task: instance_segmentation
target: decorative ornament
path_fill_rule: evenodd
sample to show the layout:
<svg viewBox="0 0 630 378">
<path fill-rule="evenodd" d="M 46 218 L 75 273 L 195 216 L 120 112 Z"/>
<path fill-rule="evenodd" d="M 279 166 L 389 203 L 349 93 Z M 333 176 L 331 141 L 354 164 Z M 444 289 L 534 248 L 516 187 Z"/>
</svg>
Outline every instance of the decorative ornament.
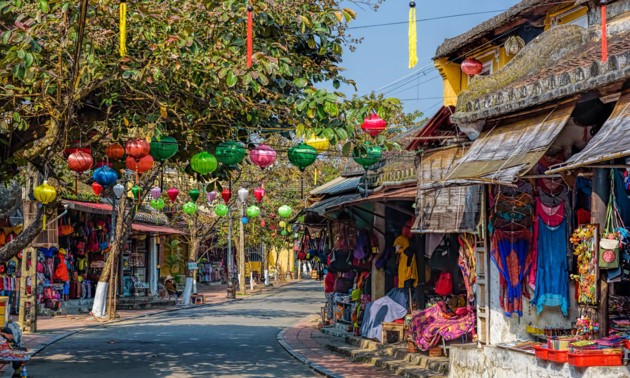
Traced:
<svg viewBox="0 0 630 378">
<path fill-rule="evenodd" d="M 172 187 L 166 191 L 169 198 L 172 203 L 175 202 L 176 199 L 179 193 L 178 189 Z"/>
<path fill-rule="evenodd" d="M 300 143 L 288 149 L 288 158 L 291 163 L 292 164 L 297 167 L 303 172 L 305 169 L 316 161 L 318 154 L 316 149 L 311 146 L 304 143 Z"/>
<path fill-rule="evenodd" d="M 306 144 L 314 148 L 318 153 L 322 153 L 328 150 L 330 146 L 330 142 L 329 139 L 323 136 L 321 137 L 316 136 L 315 134 L 311 134 L 311 136 L 306 140 L 305 141 Z"/>
<path fill-rule="evenodd" d="M 190 189 L 188 193 L 192 201 L 195 202 L 197 201 L 200 195 L 200 191 L 197 189 Z"/>
<path fill-rule="evenodd" d="M 260 225 L 261 227 L 265 227 L 266 225 L 266 223 L 264 219 L 260 221 Z"/>
<path fill-rule="evenodd" d="M 111 186 L 115 184 L 118 177 L 117 172 L 113 169 L 107 166 L 103 166 L 94 170 L 92 177 L 94 181 L 95 181 L 103 187 L 106 188 Z"/>
<path fill-rule="evenodd" d="M 247 224 L 249 221 L 247 217 L 243 217 L 242 216 L 241 221 L 243 224 Z"/>
<path fill-rule="evenodd" d="M 231 197 L 232 193 L 230 189 L 226 188 L 224 188 L 221 194 L 223 199 L 225 203 L 228 203 Z"/>
<path fill-rule="evenodd" d="M 286 236 L 288 234 L 286 230 L 282 230 L 281 233 L 282 236 Z"/>
<path fill-rule="evenodd" d="M 214 209 L 215 214 L 219 217 L 223 217 L 227 215 L 229 211 L 229 207 L 223 204 L 218 204 Z"/>
<path fill-rule="evenodd" d="M 387 128 L 387 124 L 384 120 L 379 117 L 377 113 L 372 113 L 367 116 L 364 120 L 360 128 L 366 133 L 372 137 L 375 137 L 381 133 Z"/>
<path fill-rule="evenodd" d="M 213 203 L 216 198 L 217 194 L 217 192 L 213 190 L 214 191 L 208 192 L 206 192 L 206 198 L 208 203 Z"/>
<path fill-rule="evenodd" d="M 279 227 L 283 229 L 286 228 L 286 222 L 284 221 L 280 221 L 279 223 Z"/>
<path fill-rule="evenodd" d="M 247 50 L 246 54 L 247 64 L 247 68 L 251 68 L 252 64 L 253 50 L 253 8 L 250 4 L 247 7 L 247 25 L 246 46 Z"/>
<path fill-rule="evenodd" d="M 103 189 L 103 186 L 97 182 L 93 182 L 91 185 L 92 188 L 95 195 L 99 196 Z"/>
<path fill-rule="evenodd" d="M 163 209 L 165 207 L 165 203 L 163 199 L 159 198 L 157 199 L 151 199 L 150 204 L 151 207 L 159 211 Z"/>
<path fill-rule="evenodd" d="M 504 49 L 506 53 L 506 55 L 510 56 L 514 56 L 519 53 L 518 52 L 522 50 L 525 45 L 525 41 L 519 36 L 514 35 L 509 37 L 504 44 Z"/>
<path fill-rule="evenodd" d="M 152 138 L 150 145 L 150 154 L 155 160 L 159 162 L 163 162 L 175 155 L 178 151 L 179 146 L 177 140 L 170 136 L 162 136 L 159 138 Z"/>
<path fill-rule="evenodd" d="M 607 0 L 600 0 L 601 27 L 601 41 L 602 55 L 601 60 L 603 63 L 607 62 L 608 58 L 607 30 Z"/>
<path fill-rule="evenodd" d="M 52 186 L 48 184 L 47 180 L 44 180 L 44 182 L 33 189 L 33 194 L 36 200 L 40 202 L 43 206 L 47 206 L 49 204 L 54 201 L 57 196 L 56 189 Z M 45 230 L 46 228 L 46 212 L 45 209 L 43 213 L 42 224 L 42 229 Z"/>
<path fill-rule="evenodd" d="M 126 21 L 127 7 L 126 0 L 120 0 L 119 11 L 119 53 L 121 58 L 124 58 L 127 52 L 126 37 L 127 37 L 126 26 Z"/>
<path fill-rule="evenodd" d="M 283 218 L 288 218 L 290 217 L 292 213 L 292 209 L 291 207 L 287 205 L 282 205 L 278 210 L 278 214 Z"/>
<path fill-rule="evenodd" d="M 466 59 L 462 62 L 461 67 L 462 72 L 466 74 L 466 75 L 473 76 L 477 75 L 481 73 L 483 69 L 483 64 L 479 61 L 477 59 L 471 58 L 467 58 L 469 59 Z"/>
<path fill-rule="evenodd" d="M 227 166 L 233 166 L 239 164 L 244 158 L 246 154 L 246 150 L 244 146 L 240 143 L 235 141 L 226 141 L 217 146 L 215 153 L 218 161 Z"/>
<path fill-rule="evenodd" d="M 241 188 L 240 190 L 239 188 L 238 194 L 237 192 L 240 201 L 242 202 L 240 203 L 245 203 L 249 194 L 249 192 L 247 189 L 243 188 Z"/>
<path fill-rule="evenodd" d="M 147 140 L 141 139 L 132 139 L 127 142 L 125 150 L 127 155 L 137 160 L 141 159 L 146 156 L 150 154 L 150 144 L 145 141 Z"/>
<path fill-rule="evenodd" d="M 212 155 L 207 152 L 203 151 L 193 156 L 190 161 L 190 165 L 192 170 L 202 175 L 205 175 L 212 172 L 216 170 L 218 165 L 216 157 Z"/>
<path fill-rule="evenodd" d="M 125 152 L 125 149 L 118 143 L 114 143 L 107 146 L 104 151 L 109 160 L 116 160 L 120 159 L 124 156 Z"/>
<path fill-rule="evenodd" d="M 409 63 L 408 65 L 409 69 L 415 67 L 418 61 L 417 52 L 417 37 L 416 14 L 416 3 L 412 0 L 409 4 L 409 27 L 408 31 L 409 45 Z"/>
<path fill-rule="evenodd" d="M 93 165 L 93 159 L 91 155 L 85 152 L 81 151 L 77 151 L 69 155 L 67 160 L 69 169 L 80 174 L 90 169 Z"/>
<path fill-rule="evenodd" d="M 197 211 L 197 206 L 195 203 L 191 202 L 188 202 L 184 204 L 182 210 L 188 215 L 192 215 L 196 213 Z"/>
<path fill-rule="evenodd" d="M 161 188 L 159 187 L 155 187 L 150 190 L 150 193 L 153 199 L 156 200 L 161 197 Z"/>
<path fill-rule="evenodd" d="M 259 207 L 255 205 L 252 205 L 247 208 L 246 213 L 249 218 L 254 218 L 258 217 L 260 213 L 260 209 Z"/>
<path fill-rule="evenodd" d="M 113 191 L 116 197 L 116 198 L 120 199 L 125 190 L 125 188 L 124 186 L 120 184 L 116 184 L 113 188 Z"/>
<path fill-rule="evenodd" d="M 265 191 L 263 187 L 259 187 L 254 190 L 254 195 L 258 203 L 260 203 L 263 199 L 265 195 Z"/>
<path fill-rule="evenodd" d="M 371 145 L 366 143 L 365 147 L 357 152 L 357 148 L 353 149 L 352 157 L 355 162 L 360 165 L 366 170 L 370 167 L 379 162 L 382 158 L 382 151 L 381 147 L 375 145 Z"/>
<path fill-rule="evenodd" d="M 265 168 L 271 165 L 276 161 L 277 155 L 276 151 L 272 148 L 264 144 L 261 144 L 255 148 L 250 151 L 250 159 L 253 163 L 261 168 Z"/>
<path fill-rule="evenodd" d="M 134 185 L 131 189 L 133 195 L 135 199 L 139 201 L 141 197 L 142 191 L 142 190 L 138 185 Z"/>
<path fill-rule="evenodd" d="M 147 155 L 139 159 L 135 159 L 130 156 L 127 157 L 126 162 L 126 167 L 131 170 L 136 172 L 137 174 L 141 174 L 146 172 L 152 169 L 154 161 L 153 157 L 151 155 Z"/>
</svg>

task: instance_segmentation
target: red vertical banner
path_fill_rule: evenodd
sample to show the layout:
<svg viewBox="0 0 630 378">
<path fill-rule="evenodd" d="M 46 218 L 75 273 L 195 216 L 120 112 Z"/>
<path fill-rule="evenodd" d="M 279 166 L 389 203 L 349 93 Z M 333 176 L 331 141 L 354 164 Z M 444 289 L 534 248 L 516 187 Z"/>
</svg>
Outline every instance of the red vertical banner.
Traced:
<svg viewBox="0 0 630 378">
<path fill-rule="evenodd" d="M 607 32 L 607 13 L 606 0 L 602 0 L 600 3 L 601 5 L 600 9 L 601 17 L 601 32 L 602 54 L 602 62 L 607 62 L 608 58 Z"/>
<path fill-rule="evenodd" d="M 247 10 L 247 38 L 246 42 L 247 46 L 247 68 L 251 68 L 252 64 L 253 46 L 253 7 L 250 5 L 248 5 Z"/>
</svg>

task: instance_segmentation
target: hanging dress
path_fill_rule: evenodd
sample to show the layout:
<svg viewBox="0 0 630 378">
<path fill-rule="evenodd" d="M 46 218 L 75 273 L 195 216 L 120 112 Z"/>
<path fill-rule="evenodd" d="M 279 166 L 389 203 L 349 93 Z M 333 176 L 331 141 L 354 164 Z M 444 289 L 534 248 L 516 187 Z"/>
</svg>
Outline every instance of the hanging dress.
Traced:
<svg viewBox="0 0 630 378">
<path fill-rule="evenodd" d="M 569 300 L 569 276 L 567 258 L 567 248 L 566 219 L 559 225 L 555 227 L 548 226 L 541 217 L 538 220 L 538 252 L 535 291 L 534 296 L 530 303 L 536 305 L 537 313 L 541 312 L 544 306 L 559 306 L 564 316 L 568 316 Z"/>
<path fill-rule="evenodd" d="M 531 232 L 527 230 L 513 232 L 507 231 L 496 230 L 493 237 L 491 256 L 492 261 L 496 264 L 500 274 L 500 304 L 506 316 L 510 316 L 515 313 L 520 317 L 522 314 L 522 302 L 521 298 L 523 294 L 522 284 L 531 266 L 531 256 L 529 253 L 529 248 L 531 236 Z"/>
</svg>

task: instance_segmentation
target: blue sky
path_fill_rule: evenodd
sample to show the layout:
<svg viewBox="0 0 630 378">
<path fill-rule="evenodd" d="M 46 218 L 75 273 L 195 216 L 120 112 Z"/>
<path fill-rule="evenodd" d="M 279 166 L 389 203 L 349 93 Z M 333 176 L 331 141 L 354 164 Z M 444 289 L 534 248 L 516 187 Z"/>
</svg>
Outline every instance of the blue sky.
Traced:
<svg viewBox="0 0 630 378">
<path fill-rule="evenodd" d="M 352 87 L 342 87 L 341 90 L 349 96 L 353 94 L 364 95 L 374 91 L 385 93 L 389 97 L 397 97 L 403 100 L 406 111 L 421 110 L 426 117 L 431 117 L 441 105 L 442 81 L 431 60 L 437 48 L 444 40 L 467 31 L 476 25 L 501 12 L 497 12 L 427 21 L 418 21 L 418 63 L 414 69 L 408 69 L 408 24 L 361 28 L 362 26 L 405 21 L 408 20 L 409 2 L 404 0 L 386 0 L 377 11 L 348 2 L 346 6 L 357 12 L 357 19 L 352 22 L 350 33 L 353 38 L 363 38 L 362 43 L 358 44 L 354 53 L 346 49 L 342 66 L 346 68 L 345 75 L 357 82 L 358 93 Z M 467 13 L 504 10 L 519 2 L 518 0 L 443 0 L 437 1 L 417 0 L 417 20 Z M 410 76 L 394 88 L 381 89 L 393 82 L 409 75 Z"/>
</svg>

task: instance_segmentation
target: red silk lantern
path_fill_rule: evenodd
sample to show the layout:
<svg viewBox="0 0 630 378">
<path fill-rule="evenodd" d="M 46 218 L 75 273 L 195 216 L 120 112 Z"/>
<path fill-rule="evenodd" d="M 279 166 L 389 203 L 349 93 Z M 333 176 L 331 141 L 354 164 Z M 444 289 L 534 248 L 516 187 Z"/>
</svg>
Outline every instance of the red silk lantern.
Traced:
<svg viewBox="0 0 630 378">
<path fill-rule="evenodd" d="M 366 118 L 361 126 L 362 130 L 372 137 L 375 137 L 385 130 L 388 124 L 375 113 L 372 113 Z"/>
<path fill-rule="evenodd" d="M 76 172 L 80 174 L 81 173 L 90 169 L 93 165 L 93 159 L 91 155 L 85 152 L 81 151 L 76 151 L 78 152 L 71 153 L 67 159 L 68 165 L 71 170 Z"/>
<path fill-rule="evenodd" d="M 89 147 L 77 147 L 77 145 L 80 145 L 80 141 L 73 141 L 72 143 L 73 147 L 69 147 L 64 149 L 64 157 L 66 158 L 73 153 L 81 151 L 91 155 L 91 148 Z"/>
<path fill-rule="evenodd" d="M 225 190 L 224 188 L 221 194 L 223 199 L 225 203 L 228 203 L 231 197 L 232 193 L 230 189 L 226 188 Z"/>
<path fill-rule="evenodd" d="M 277 156 L 276 151 L 272 148 L 264 144 L 262 144 L 250 151 L 250 159 L 252 163 L 262 168 L 268 167 L 273 164 L 276 160 Z"/>
<path fill-rule="evenodd" d="M 260 203 L 264 197 L 265 196 L 265 192 L 264 188 L 260 187 L 259 187 L 254 190 L 254 195 L 257 201 L 258 202 Z"/>
<path fill-rule="evenodd" d="M 142 139 L 135 139 L 127 141 L 125 150 L 127 155 L 137 160 L 139 160 L 145 156 L 149 155 L 150 149 L 150 144 L 146 140 Z"/>
<path fill-rule="evenodd" d="M 154 161 L 152 156 L 147 155 L 137 160 L 130 156 L 127 157 L 126 161 L 126 165 L 128 169 L 135 171 L 140 174 L 149 171 L 153 166 Z"/>
<path fill-rule="evenodd" d="M 461 67 L 462 72 L 466 74 L 466 75 L 473 76 L 477 75 L 481 73 L 483 69 L 483 64 L 479 61 L 470 57 L 462 62 Z"/>
<path fill-rule="evenodd" d="M 111 160 L 116 160 L 120 159 L 124 156 L 125 152 L 125 149 L 118 143 L 113 143 L 106 147 L 104 152 L 107 157 Z"/>
<path fill-rule="evenodd" d="M 111 168 L 113 167 L 113 163 L 104 160 L 100 160 L 102 161 L 96 162 L 94 167 L 97 168 L 105 166 L 107 166 Z"/>
<path fill-rule="evenodd" d="M 100 196 L 100 194 L 103 188 L 103 186 L 96 182 L 93 182 L 91 186 L 92 186 L 93 192 L 96 194 L 94 195 Z"/>
<path fill-rule="evenodd" d="M 178 189 L 177 189 L 173 187 L 168 190 L 167 189 L 167 194 L 171 202 L 175 202 L 176 199 L 179 193 Z"/>
</svg>

